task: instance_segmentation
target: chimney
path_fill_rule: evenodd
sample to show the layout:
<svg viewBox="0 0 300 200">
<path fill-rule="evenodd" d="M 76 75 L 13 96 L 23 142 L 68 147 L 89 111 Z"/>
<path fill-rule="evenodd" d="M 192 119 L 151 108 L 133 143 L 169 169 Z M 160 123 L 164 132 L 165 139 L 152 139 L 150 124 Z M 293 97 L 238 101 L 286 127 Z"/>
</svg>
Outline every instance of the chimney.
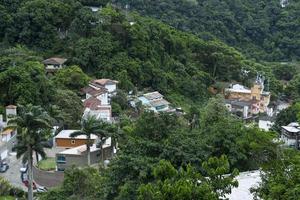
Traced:
<svg viewBox="0 0 300 200">
<path fill-rule="evenodd" d="M 9 105 L 7 106 L 6 107 L 6 121 L 9 121 L 9 118 L 11 118 L 11 116 L 16 116 L 17 114 L 17 106 L 13 105 Z"/>
</svg>

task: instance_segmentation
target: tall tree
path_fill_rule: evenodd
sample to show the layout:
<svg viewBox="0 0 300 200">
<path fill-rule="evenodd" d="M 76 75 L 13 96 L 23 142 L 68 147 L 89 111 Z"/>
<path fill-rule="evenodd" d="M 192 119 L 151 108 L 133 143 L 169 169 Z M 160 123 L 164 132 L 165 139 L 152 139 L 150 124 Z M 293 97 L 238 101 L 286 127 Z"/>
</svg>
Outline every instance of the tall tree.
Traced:
<svg viewBox="0 0 300 200">
<path fill-rule="evenodd" d="M 97 120 L 95 116 L 91 115 L 88 115 L 87 118 L 84 118 L 81 123 L 81 130 L 73 132 L 70 136 L 72 137 L 76 137 L 82 135 L 86 136 L 87 140 L 86 146 L 87 148 L 87 164 L 90 165 L 90 148 L 92 144 L 91 136 L 94 134 L 95 135 L 99 136 L 100 140 L 100 147 L 102 155 L 101 158 L 103 162 L 103 151 L 102 147 L 103 143 L 108 135 L 106 127 L 107 127 L 106 123 L 102 122 L 104 121 Z"/>
<path fill-rule="evenodd" d="M 32 158 L 33 152 L 36 152 L 44 158 L 47 156 L 44 151 L 44 147 L 41 143 L 42 139 L 45 138 L 44 131 L 51 128 L 50 121 L 51 120 L 48 114 L 39 106 L 34 106 L 30 104 L 22 107 L 21 104 L 18 108 L 18 115 L 10 119 L 8 128 L 14 128 L 18 131 L 17 136 L 18 144 L 17 142 L 16 148 L 17 154 L 17 158 L 23 157 L 23 162 L 28 161 L 28 199 L 31 200 L 33 199 L 33 173 L 32 175 L 33 160 Z"/>
</svg>

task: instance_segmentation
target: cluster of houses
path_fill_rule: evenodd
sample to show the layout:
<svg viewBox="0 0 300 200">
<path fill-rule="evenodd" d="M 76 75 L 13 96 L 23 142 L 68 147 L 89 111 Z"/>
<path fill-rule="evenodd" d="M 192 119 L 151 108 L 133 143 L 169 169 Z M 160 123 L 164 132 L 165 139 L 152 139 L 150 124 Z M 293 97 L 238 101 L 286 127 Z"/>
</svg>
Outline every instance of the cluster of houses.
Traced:
<svg viewBox="0 0 300 200">
<path fill-rule="evenodd" d="M 84 106 L 83 119 L 93 115 L 96 119 L 104 121 L 108 123 L 113 123 L 114 121 L 112 115 L 111 99 L 117 92 L 117 81 L 108 79 L 98 79 L 96 80 L 92 80 L 87 87 L 83 88 L 81 91 L 84 97 L 82 101 Z M 79 167 L 83 166 L 87 164 L 87 153 L 86 144 L 88 141 L 86 136 L 82 136 L 72 137 L 70 135 L 77 130 L 63 130 L 54 137 L 54 148 L 60 150 L 56 155 L 57 170 L 62 171 L 74 165 Z M 102 145 L 102 149 L 99 145 L 100 141 L 96 135 L 92 135 L 91 139 L 92 141 L 92 145 L 90 149 L 91 155 L 91 164 L 99 163 L 103 159 L 103 160 L 110 159 L 116 152 L 116 147 L 112 144 L 112 140 L 109 136 Z M 101 148 L 103 151 L 103 155 L 101 152 Z"/>
<path fill-rule="evenodd" d="M 11 151 L 14 146 L 16 142 L 16 134 L 17 134 L 16 130 L 12 129 L 6 129 L 4 132 L 4 127 L 5 129 L 10 118 L 17 115 L 17 107 L 13 105 L 8 105 L 5 110 L 6 116 L 5 120 L 3 116 L 4 115 L 0 115 L 0 165 L 8 156 L 9 152 L 11 152 Z"/>
<path fill-rule="evenodd" d="M 239 116 L 245 120 L 253 118 L 253 116 L 257 115 L 260 113 L 265 113 L 268 115 L 272 115 L 273 109 L 268 107 L 270 103 L 271 93 L 264 91 L 264 81 L 262 78 L 258 77 L 251 88 L 248 88 L 242 85 L 238 84 L 231 85 L 231 87 L 225 89 L 225 100 L 226 106 L 230 112 L 234 113 Z"/>
</svg>

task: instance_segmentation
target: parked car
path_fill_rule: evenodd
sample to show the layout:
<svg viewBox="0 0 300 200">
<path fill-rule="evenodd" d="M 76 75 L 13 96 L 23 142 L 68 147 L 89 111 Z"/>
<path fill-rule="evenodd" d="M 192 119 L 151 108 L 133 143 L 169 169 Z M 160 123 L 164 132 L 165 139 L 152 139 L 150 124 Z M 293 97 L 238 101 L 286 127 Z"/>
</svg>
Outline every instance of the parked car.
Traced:
<svg viewBox="0 0 300 200">
<path fill-rule="evenodd" d="M 42 186 L 38 186 L 37 191 L 37 192 L 41 193 L 49 191 L 48 190 L 46 187 Z"/>
<path fill-rule="evenodd" d="M 9 169 L 9 165 L 6 163 L 2 163 L 0 166 L 0 173 L 4 173 Z"/>
<path fill-rule="evenodd" d="M 28 166 L 29 165 L 25 164 L 20 168 L 20 172 L 23 173 L 27 173 L 28 167 Z"/>
</svg>

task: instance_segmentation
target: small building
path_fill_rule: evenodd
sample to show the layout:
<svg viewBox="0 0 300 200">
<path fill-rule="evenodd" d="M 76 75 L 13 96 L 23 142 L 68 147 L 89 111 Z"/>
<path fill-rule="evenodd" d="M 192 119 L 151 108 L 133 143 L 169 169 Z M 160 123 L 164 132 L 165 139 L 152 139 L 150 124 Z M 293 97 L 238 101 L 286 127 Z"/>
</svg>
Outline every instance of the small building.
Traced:
<svg viewBox="0 0 300 200">
<path fill-rule="evenodd" d="M 251 105 L 252 109 L 251 110 L 252 114 L 265 113 L 268 111 L 268 106 L 270 103 L 271 94 L 268 92 L 264 91 L 264 81 L 261 77 L 257 77 L 257 79 L 254 84 L 251 88 L 248 88 L 244 86 L 239 84 L 235 84 L 230 87 L 225 89 L 225 99 L 230 100 L 235 100 L 247 102 L 251 102 L 253 104 Z"/>
<path fill-rule="evenodd" d="M 297 149 L 299 149 L 300 132 L 300 128 L 299 123 L 295 122 L 293 122 L 286 126 L 282 126 L 281 132 L 281 136 L 280 138 L 284 143 L 285 146 L 293 147 Z"/>
<path fill-rule="evenodd" d="M 57 168 L 58 171 L 63 171 L 73 166 L 80 167 L 86 166 L 87 164 L 87 150 L 86 145 L 82 145 L 77 147 L 65 150 L 56 154 L 56 158 Z M 100 162 L 102 160 L 101 155 L 102 157 L 101 149 L 98 144 L 93 144 L 90 148 L 90 153 L 91 157 L 90 158 L 91 164 L 95 164 Z M 111 138 L 108 138 L 102 146 L 103 152 L 103 160 L 111 159 L 113 157 L 114 153 L 114 148 L 112 144 Z"/>
<path fill-rule="evenodd" d="M 175 111 L 175 109 L 171 109 L 170 107 L 170 103 L 166 100 L 165 100 L 163 95 L 156 91 L 156 92 L 147 93 L 140 96 L 135 100 L 130 101 L 130 104 L 132 107 L 136 107 L 137 102 L 141 102 L 143 106 L 145 106 L 146 109 L 149 110 L 156 112 L 168 112 Z"/>
<path fill-rule="evenodd" d="M 87 137 L 83 135 L 75 137 L 76 138 L 69 136 L 74 132 L 78 130 L 62 130 L 59 134 L 54 137 L 54 143 L 56 147 L 61 148 L 72 148 L 84 145 L 88 142 Z M 95 143 L 98 137 L 96 135 L 92 134 L 91 136 L 91 140 Z"/>
<path fill-rule="evenodd" d="M 274 124 L 275 118 L 275 117 L 266 116 L 262 116 L 261 118 L 260 116 L 258 123 L 258 127 L 262 130 L 266 131 L 270 131 Z"/>
<path fill-rule="evenodd" d="M 92 85 L 99 88 L 106 88 L 109 94 L 109 96 L 112 96 L 116 94 L 117 87 L 118 81 L 109 79 L 95 79 L 97 80 L 93 80 L 89 83 Z"/>
<path fill-rule="evenodd" d="M 84 101 L 84 111 L 83 118 L 85 118 L 88 116 L 95 116 L 97 120 L 102 120 L 107 122 L 111 122 L 112 120 L 112 110 L 111 105 L 102 105 L 100 100 L 94 97 L 90 97 L 90 98 Z"/>
<path fill-rule="evenodd" d="M 85 94 L 85 99 L 88 99 L 92 97 L 96 98 L 101 101 L 101 105 L 108 105 L 109 103 L 109 97 L 108 90 L 106 88 L 100 87 L 95 87 L 94 85 L 90 85 L 82 89 L 82 92 L 86 93 Z"/>
<path fill-rule="evenodd" d="M 58 70 L 63 68 L 65 63 L 68 60 L 64 58 L 55 57 L 51 57 L 53 58 L 49 58 L 41 62 L 44 64 L 47 74 L 48 73 L 52 73 Z"/>
<path fill-rule="evenodd" d="M 6 121 L 3 120 L 3 116 L 1 114 L 0 117 L 0 163 L 7 158 L 8 154 L 12 151 L 13 148 L 16 143 L 16 137 L 17 131 L 14 129 L 4 129 L 7 127 L 7 123 L 11 117 L 17 115 L 17 106 L 11 105 L 7 106 L 6 107 Z"/>
</svg>

